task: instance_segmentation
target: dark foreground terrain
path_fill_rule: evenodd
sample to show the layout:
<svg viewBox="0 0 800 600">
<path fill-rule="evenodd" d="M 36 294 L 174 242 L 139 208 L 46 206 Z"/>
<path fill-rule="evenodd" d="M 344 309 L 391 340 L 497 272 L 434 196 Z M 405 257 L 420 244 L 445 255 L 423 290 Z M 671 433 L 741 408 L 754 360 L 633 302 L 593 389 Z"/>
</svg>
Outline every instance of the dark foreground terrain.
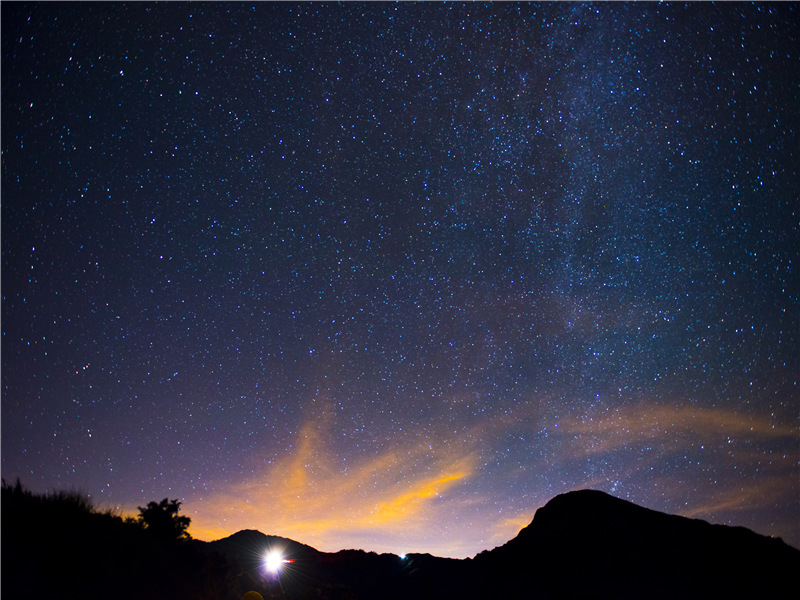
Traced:
<svg viewBox="0 0 800 600">
<path fill-rule="evenodd" d="M 795 598 L 800 574 L 800 552 L 777 539 L 761 536 L 743 528 L 727 527 L 652 511 L 596 491 L 578 491 L 559 496 L 537 511 L 531 524 L 502 546 L 462 561 L 417 554 L 401 557 L 354 550 L 325 553 L 294 541 L 247 530 L 215 542 L 158 538 L 145 529 L 111 514 L 97 512 L 75 495 L 37 496 L 4 484 L 2 502 L 2 595 L 3 599 L 56 598 L 239 599 L 248 591 L 256 591 L 266 598 L 307 599 L 423 599 L 502 598 L 506 599 L 631 598 Z M 280 549 L 287 560 L 279 575 L 269 575 L 263 565 L 264 554 L 271 549 Z"/>
</svg>

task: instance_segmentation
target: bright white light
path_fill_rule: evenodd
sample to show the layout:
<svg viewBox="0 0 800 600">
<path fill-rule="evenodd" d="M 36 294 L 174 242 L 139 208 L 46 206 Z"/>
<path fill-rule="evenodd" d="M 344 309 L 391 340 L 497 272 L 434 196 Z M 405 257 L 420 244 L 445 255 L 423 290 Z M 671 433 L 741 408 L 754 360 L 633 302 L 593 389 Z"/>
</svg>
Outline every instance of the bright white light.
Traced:
<svg viewBox="0 0 800 600">
<path fill-rule="evenodd" d="M 284 563 L 283 557 L 279 551 L 270 551 L 265 558 L 265 566 L 267 570 L 272 573 L 277 573 L 281 567 Z"/>
<path fill-rule="evenodd" d="M 406 553 L 405 555 L 404 553 L 399 555 L 399 558 L 403 560 L 406 558 Z"/>
</svg>

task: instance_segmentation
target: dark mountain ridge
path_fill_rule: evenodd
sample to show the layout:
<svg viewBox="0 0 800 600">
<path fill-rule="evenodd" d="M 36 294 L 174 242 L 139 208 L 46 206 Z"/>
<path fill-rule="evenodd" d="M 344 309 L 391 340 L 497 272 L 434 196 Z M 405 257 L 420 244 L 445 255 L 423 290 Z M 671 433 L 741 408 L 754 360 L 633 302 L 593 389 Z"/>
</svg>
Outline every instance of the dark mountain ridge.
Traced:
<svg viewBox="0 0 800 600">
<path fill-rule="evenodd" d="M 646 598 L 780 598 L 797 589 L 800 552 L 778 539 L 762 536 L 744 528 L 719 525 L 650 510 L 598 491 L 586 490 L 559 495 L 537 511 L 532 522 L 507 543 L 469 559 L 460 560 L 435 557 L 428 554 L 409 554 L 405 558 L 350 549 L 328 554 L 306 546 L 287 546 L 287 554 L 298 558 L 284 571 L 283 592 L 305 598 L 310 589 L 302 583 L 308 573 L 330 586 L 324 597 L 386 598 Z M 248 532 L 250 548 L 271 548 L 286 542 L 268 535 L 256 540 L 256 532 Z M 258 562 L 263 552 L 254 552 L 249 572 L 256 575 L 247 584 L 258 590 L 260 576 Z M 217 549 L 240 534 L 209 544 Z M 241 555 L 227 555 L 240 562 Z M 339 596 L 344 589 L 353 595 Z"/>
<path fill-rule="evenodd" d="M 654 511 L 598 491 L 582 490 L 557 496 L 537 511 L 531 524 L 504 545 L 478 555 L 474 562 L 479 570 L 503 575 L 499 579 L 506 595 L 517 598 L 520 589 L 537 590 L 533 597 L 558 598 L 719 598 L 779 598 L 797 590 L 800 561 L 800 552 L 779 539 L 762 536 L 742 527 L 731 527 Z"/>
<path fill-rule="evenodd" d="M 391 555 L 350 549 L 329 554 L 289 539 L 246 529 L 216 542 L 154 540 L 112 515 L 82 512 L 43 514 L 41 502 L 32 509 L 9 495 L 4 487 L 2 542 L 3 598 L 33 598 L 42 595 L 41 581 L 53 582 L 47 589 L 61 598 L 100 598 L 112 593 L 117 597 L 238 599 L 247 591 L 256 591 L 265 598 L 368 600 L 467 598 L 549 599 L 561 598 L 794 598 L 800 572 L 800 550 L 740 527 L 728 527 L 650 510 L 593 490 L 576 491 L 558 496 L 537 511 L 532 522 L 506 544 L 464 560 L 434 557 L 428 554 Z M 277 574 L 265 571 L 264 558 L 270 550 L 279 550 L 288 561 Z"/>
</svg>

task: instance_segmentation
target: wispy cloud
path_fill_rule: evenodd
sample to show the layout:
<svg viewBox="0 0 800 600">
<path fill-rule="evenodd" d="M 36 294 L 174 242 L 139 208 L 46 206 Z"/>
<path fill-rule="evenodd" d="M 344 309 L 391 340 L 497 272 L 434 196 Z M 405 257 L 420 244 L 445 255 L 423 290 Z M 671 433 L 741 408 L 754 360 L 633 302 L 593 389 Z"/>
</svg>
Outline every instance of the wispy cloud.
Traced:
<svg viewBox="0 0 800 600">
<path fill-rule="evenodd" d="M 410 440 L 403 435 L 378 452 L 355 462 L 338 460 L 334 455 L 329 437 L 334 425 L 330 416 L 326 413 L 309 420 L 299 433 L 294 452 L 255 471 L 245 482 L 200 501 L 192 515 L 192 534 L 199 539 L 212 539 L 228 535 L 240 529 L 251 528 L 304 541 L 320 549 L 339 550 L 344 532 L 371 531 L 373 539 L 400 538 L 412 545 L 444 509 L 443 502 L 454 487 L 467 481 L 475 472 L 477 451 L 473 443 L 436 442 L 420 437 Z"/>
<path fill-rule="evenodd" d="M 671 406 L 656 404 L 646 404 L 593 412 L 585 415 L 562 418 L 559 423 L 562 434 L 569 434 L 574 440 L 570 445 L 583 456 L 612 451 L 637 444 L 656 445 L 662 450 L 684 449 L 691 444 L 717 443 L 722 437 L 732 444 L 746 440 L 759 442 L 785 438 L 800 439 L 800 430 L 768 417 L 741 413 L 733 410 L 692 406 Z"/>
<path fill-rule="evenodd" d="M 652 508 L 714 520 L 712 516 L 744 511 L 767 513 L 777 503 L 788 503 L 797 494 L 796 467 L 800 458 L 800 431 L 768 416 L 747 414 L 728 409 L 646 403 L 576 415 L 547 413 L 535 402 L 511 415 L 503 414 L 458 431 L 431 425 L 427 436 L 397 431 L 360 456 L 336 455 L 339 430 L 331 412 L 322 410 L 308 418 L 296 436 L 292 452 L 255 467 L 244 481 L 191 504 L 192 535 L 201 539 L 218 539 L 241 529 L 254 529 L 299 540 L 326 551 L 355 546 L 374 551 L 422 551 L 447 556 L 468 556 L 508 541 L 530 522 L 536 509 L 559 493 L 586 487 L 603 489 Z M 497 459 L 504 453 L 491 445 L 509 433 L 537 439 L 537 447 L 547 450 L 530 456 L 529 464 L 512 468 Z M 584 473 L 568 480 L 564 473 Z M 758 475 L 746 472 L 758 467 Z"/>
</svg>

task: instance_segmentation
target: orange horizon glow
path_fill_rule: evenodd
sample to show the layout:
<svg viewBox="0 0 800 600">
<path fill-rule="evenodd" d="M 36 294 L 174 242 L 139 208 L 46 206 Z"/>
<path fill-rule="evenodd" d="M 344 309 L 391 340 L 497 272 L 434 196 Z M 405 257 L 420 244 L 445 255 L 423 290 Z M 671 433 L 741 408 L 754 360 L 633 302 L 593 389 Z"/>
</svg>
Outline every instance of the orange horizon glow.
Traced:
<svg viewBox="0 0 800 600">
<path fill-rule="evenodd" d="M 488 469 L 481 438 L 510 426 L 508 417 L 487 420 L 482 427 L 455 435 L 413 436 L 398 433 L 375 452 L 355 460 L 334 455 L 335 421 L 328 411 L 307 420 L 299 432 L 293 453 L 274 459 L 262 459 L 261 466 L 244 482 L 194 503 L 190 533 L 194 538 L 208 541 L 222 538 L 244 529 L 256 529 L 264 533 L 289 538 L 327 552 L 350 547 L 389 553 L 422 552 L 462 558 L 507 542 L 531 521 L 536 510 L 558 493 L 588 487 L 612 492 L 610 478 L 633 481 L 652 470 L 666 453 L 712 445 L 721 436 L 732 439 L 732 447 L 743 453 L 752 440 L 781 436 L 799 437 L 795 429 L 774 425 L 770 419 L 719 409 L 659 405 L 645 408 L 627 407 L 584 417 L 542 417 L 536 426 L 558 431 L 558 454 L 543 457 L 530 468 L 558 472 L 568 463 L 624 451 L 632 444 L 648 443 L 656 450 L 641 455 L 626 471 L 602 472 L 550 493 L 526 493 L 521 507 L 496 511 L 483 499 L 466 492 L 470 485 L 480 485 L 481 469 Z M 786 468 L 796 456 L 776 457 L 766 491 L 764 486 L 735 487 L 710 484 L 698 490 L 692 506 L 679 502 L 682 492 L 680 484 L 662 485 L 656 475 L 647 480 L 662 495 L 663 503 L 650 506 L 691 517 L 713 518 L 714 511 L 744 510 L 797 492 L 797 483 L 790 480 Z M 463 514 L 475 514 L 474 520 L 465 521 Z M 728 459 L 717 457 L 717 468 Z M 508 473 L 509 484 L 517 475 Z"/>
<path fill-rule="evenodd" d="M 295 453 L 267 462 L 246 481 L 230 490 L 207 498 L 192 514 L 191 535 L 198 539 L 210 540 L 224 537 L 242 529 L 256 529 L 333 550 L 336 538 L 346 531 L 374 532 L 378 537 L 404 538 L 410 523 L 428 523 L 433 529 L 438 512 L 453 512 L 437 504 L 454 501 L 449 492 L 472 477 L 476 468 L 477 445 L 442 441 L 436 442 L 424 436 L 394 441 L 378 452 L 353 464 L 333 457 L 329 436 L 332 426 L 331 417 L 325 413 L 305 423 L 299 434 Z"/>
</svg>

